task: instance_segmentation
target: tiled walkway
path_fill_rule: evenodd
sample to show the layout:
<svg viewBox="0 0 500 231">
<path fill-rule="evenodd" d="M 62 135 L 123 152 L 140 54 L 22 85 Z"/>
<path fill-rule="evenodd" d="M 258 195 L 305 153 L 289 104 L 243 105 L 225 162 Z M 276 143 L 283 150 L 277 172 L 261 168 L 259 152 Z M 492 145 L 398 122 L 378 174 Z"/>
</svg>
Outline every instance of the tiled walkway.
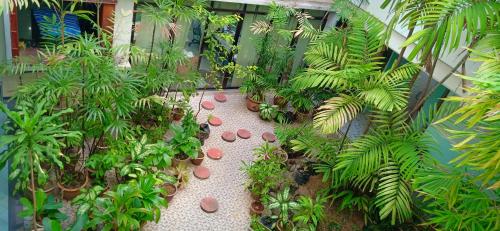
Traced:
<svg viewBox="0 0 500 231">
<path fill-rule="evenodd" d="M 226 90 L 227 101 L 223 103 L 218 102 L 214 100 L 214 91 L 207 91 L 203 99 L 214 103 L 215 108 L 209 111 L 202 108 L 198 118 L 199 123 L 206 121 L 209 114 L 216 116 L 222 120 L 222 125 L 215 127 L 210 125 L 211 133 L 203 148 L 204 152 L 213 147 L 220 148 L 223 152 L 223 157 L 219 160 L 213 160 L 206 157 L 202 164 L 210 170 L 210 178 L 203 180 L 194 177 L 192 173 L 186 188 L 178 192 L 167 209 L 162 209 L 162 216 L 158 224 L 151 222 L 145 226 L 144 230 L 200 231 L 243 231 L 248 230 L 250 218 L 249 213 L 249 207 L 251 200 L 248 192 L 243 185 L 246 180 L 246 175 L 241 171 L 242 161 L 248 162 L 252 160 L 253 149 L 263 143 L 261 136 L 264 132 L 273 132 L 272 123 L 265 122 L 259 118 L 258 113 L 251 112 L 246 109 L 244 97 L 236 90 Z M 222 140 L 221 136 L 224 131 L 230 131 L 236 133 L 239 128 L 247 129 L 252 135 L 248 140 L 237 137 L 235 141 L 231 143 Z M 205 213 L 200 208 L 200 201 L 207 196 L 217 198 L 220 208 L 214 213 Z M 199 96 L 193 99 L 191 103 L 196 112 L 198 107 Z"/>
</svg>

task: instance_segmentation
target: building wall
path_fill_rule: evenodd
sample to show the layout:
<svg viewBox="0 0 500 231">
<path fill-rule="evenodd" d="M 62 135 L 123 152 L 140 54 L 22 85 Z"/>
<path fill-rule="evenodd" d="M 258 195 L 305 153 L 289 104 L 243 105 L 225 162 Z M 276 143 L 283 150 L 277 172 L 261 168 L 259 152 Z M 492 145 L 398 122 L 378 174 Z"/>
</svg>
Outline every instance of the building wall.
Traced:
<svg viewBox="0 0 500 231">
<path fill-rule="evenodd" d="M 8 172 L 8 168 L 6 167 L 0 170 L 0 208 L 2 208 L 0 211 L 0 231 L 7 231 L 9 226 L 9 201 Z M 3 15 L 0 15 L 0 63 L 4 63 L 6 61 L 5 30 L 4 23 L 4 19 Z M 3 83 L 2 85 L 3 75 L 0 79 L 0 95 L 1 103 L 3 103 L 3 94 L 2 89 Z M 4 124 L 5 119 L 5 115 L 0 111 L 0 124 Z M 0 127 L 0 135 L 4 134 L 3 133 L 2 127 Z M 0 151 L 1 149 L 4 147 L 0 147 Z"/>
<path fill-rule="evenodd" d="M 437 81 L 442 80 L 465 55 L 463 48 L 462 48 L 452 52 L 445 52 L 438 62 L 436 68 L 433 78 Z M 388 24 L 392 16 L 388 9 L 381 9 L 380 7 L 384 0 L 372 0 L 368 3 L 361 6 L 362 9 L 374 16 L 385 24 Z M 388 46 L 399 54 L 401 46 L 406 39 L 406 35 L 408 34 L 408 30 L 400 25 L 397 25 L 390 38 Z M 455 76 L 452 76 L 442 84 L 459 95 L 463 95 L 464 93 L 462 87 L 463 84 L 461 79 Z M 475 72 L 479 66 L 479 63 L 467 61 L 465 65 L 466 69 L 466 74 L 471 74 Z M 412 45 L 408 47 L 404 56 L 406 59 L 415 45 Z M 465 41 L 461 41 L 461 48 L 466 46 Z M 418 31 L 417 27 L 414 33 Z"/>
</svg>

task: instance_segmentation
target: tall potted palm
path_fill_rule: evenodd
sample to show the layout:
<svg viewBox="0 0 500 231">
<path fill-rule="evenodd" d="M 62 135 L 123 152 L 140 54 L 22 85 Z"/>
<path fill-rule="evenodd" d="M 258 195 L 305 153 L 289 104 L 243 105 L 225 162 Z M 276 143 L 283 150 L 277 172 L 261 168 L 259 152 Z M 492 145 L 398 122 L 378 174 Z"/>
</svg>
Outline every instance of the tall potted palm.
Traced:
<svg viewBox="0 0 500 231">
<path fill-rule="evenodd" d="M 421 70 L 415 65 L 409 64 L 383 72 L 381 52 L 384 48 L 383 25 L 371 16 L 360 13 L 350 20 L 349 27 L 333 30 L 321 36 L 305 54 L 305 59 L 309 66 L 304 73 L 294 79 L 294 86 L 301 88 L 318 88 L 336 91 L 339 95 L 326 100 L 314 117 L 314 125 L 326 133 L 334 133 L 352 120 L 365 109 L 370 108 L 386 111 L 393 111 L 400 110 L 406 106 L 408 91 L 407 83 L 413 74 L 417 73 Z"/>
<path fill-rule="evenodd" d="M 60 149 L 65 147 L 63 138 L 78 139 L 81 134 L 75 131 L 69 131 L 64 128 L 65 123 L 60 123 L 59 119 L 62 115 L 72 112 L 72 109 L 66 109 L 48 116 L 44 101 L 34 104 L 24 102 L 18 102 L 17 111 L 10 111 L 4 104 L 0 104 L 0 110 L 6 114 L 9 119 L 6 124 L 6 135 L 0 137 L 0 146 L 4 146 L 8 147 L 0 154 L 0 168 L 2 168 L 11 160 L 11 168 L 15 170 L 11 173 L 9 177 L 17 180 L 15 187 L 16 190 L 23 190 L 27 188 L 29 183 L 32 192 L 33 204 L 33 224 L 35 228 L 37 205 L 35 193 L 37 185 L 43 185 L 47 180 L 48 174 L 41 165 L 48 164 L 52 164 L 62 169 L 64 157 Z"/>
</svg>

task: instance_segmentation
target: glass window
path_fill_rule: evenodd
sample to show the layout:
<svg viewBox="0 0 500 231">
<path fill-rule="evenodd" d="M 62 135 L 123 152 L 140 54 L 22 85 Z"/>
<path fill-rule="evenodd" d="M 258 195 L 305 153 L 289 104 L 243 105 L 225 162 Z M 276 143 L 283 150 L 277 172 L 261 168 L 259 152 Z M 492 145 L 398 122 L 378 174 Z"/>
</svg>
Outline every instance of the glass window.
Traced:
<svg viewBox="0 0 500 231">
<path fill-rule="evenodd" d="M 18 53 L 14 52 L 14 56 L 18 55 L 23 62 L 30 63 L 36 63 L 37 48 L 43 47 L 45 42 L 49 42 L 60 41 L 59 23 L 60 17 L 56 11 L 43 5 L 39 7 L 31 4 L 27 7 L 22 9 L 15 9 L 15 12 L 11 15 L 15 15 L 17 19 L 17 41 L 13 41 L 17 43 Z M 79 18 L 75 15 L 67 14 L 64 19 L 65 25 L 65 29 L 64 33 L 65 37 L 74 37 L 84 33 L 97 34 L 97 31 L 92 22 Z M 88 16 L 95 22 L 97 22 L 97 5 L 93 3 L 78 3 L 75 10 L 83 10 L 93 12 L 93 14 Z M 11 33 L 16 33 L 16 27 L 11 28 Z M 63 4 L 70 4 L 72 3 L 66 2 Z M 16 39 L 14 35 L 12 39 Z"/>
</svg>

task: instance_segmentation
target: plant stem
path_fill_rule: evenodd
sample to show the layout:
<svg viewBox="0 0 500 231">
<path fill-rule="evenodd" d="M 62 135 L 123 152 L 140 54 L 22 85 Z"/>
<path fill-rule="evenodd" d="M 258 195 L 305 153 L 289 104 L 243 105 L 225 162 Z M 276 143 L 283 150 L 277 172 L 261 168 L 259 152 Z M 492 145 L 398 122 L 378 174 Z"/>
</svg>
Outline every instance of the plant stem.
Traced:
<svg viewBox="0 0 500 231">
<path fill-rule="evenodd" d="M 207 86 L 208 85 L 205 85 L 201 95 L 200 99 L 198 103 L 198 110 L 195 116 L 196 119 L 201 110 L 201 103 L 205 93 Z"/>
<path fill-rule="evenodd" d="M 156 28 L 156 24 L 154 24 L 153 27 L 152 39 L 150 45 L 150 50 L 146 69 L 148 69 L 151 61 L 153 50 L 155 39 Z"/>
<path fill-rule="evenodd" d="M 344 146 L 345 141 L 347 137 L 348 133 L 350 130 L 352 124 L 354 120 L 353 118 L 349 123 L 347 128 L 346 131 L 343 136 L 340 144 L 339 147 L 337 154 L 339 154 L 342 150 Z"/>
<path fill-rule="evenodd" d="M 467 50 L 467 54 L 460 60 L 448 74 L 436 84 L 434 88 L 425 95 L 422 96 L 410 113 L 410 115 L 414 114 L 416 112 L 421 108 L 424 103 L 437 88 L 450 78 L 467 60 L 470 56 L 471 50 Z M 477 42 L 478 42 L 479 38 L 475 37 L 471 42 L 471 43 L 468 48 L 474 47 Z"/>
<path fill-rule="evenodd" d="M 32 192 L 33 204 L 33 229 L 36 230 L 36 220 L 37 214 L 36 216 L 37 208 L 36 196 L 35 191 L 36 189 L 34 177 L 33 162 L 33 155 L 32 151 L 29 151 L 30 165 L 31 183 Z"/>
<path fill-rule="evenodd" d="M 394 62 L 392 67 L 395 68 L 397 68 L 402 60 L 404 56 L 405 51 L 406 53 L 407 46 L 406 46 L 402 48 L 396 61 Z M 414 27 L 411 27 L 408 33 L 406 38 L 407 38 L 411 37 L 414 31 Z"/>
</svg>

